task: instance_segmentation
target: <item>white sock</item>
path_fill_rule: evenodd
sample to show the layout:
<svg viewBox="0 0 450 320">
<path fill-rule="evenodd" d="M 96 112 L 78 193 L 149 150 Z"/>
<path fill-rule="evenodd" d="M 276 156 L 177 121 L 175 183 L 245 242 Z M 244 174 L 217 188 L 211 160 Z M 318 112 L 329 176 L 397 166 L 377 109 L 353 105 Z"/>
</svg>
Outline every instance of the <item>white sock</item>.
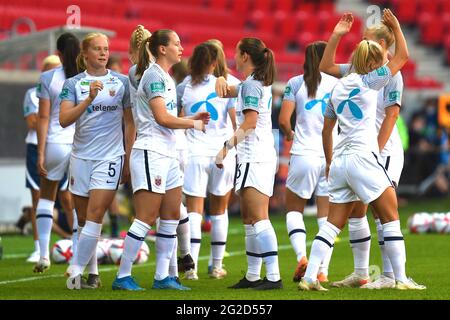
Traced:
<svg viewBox="0 0 450 320">
<path fill-rule="evenodd" d="M 211 221 L 211 246 L 213 262 L 212 265 L 213 267 L 221 269 L 226 246 L 228 227 L 229 222 L 228 219 L 228 215 L 224 214 L 219 215 L 210 215 Z"/>
<path fill-rule="evenodd" d="M 74 256 L 77 249 L 78 241 L 78 221 L 76 211 L 77 210 L 73 209 L 73 218 L 72 237 L 72 256 Z M 70 261 L 70 265 L 72 265 L 74 259 L 71 259 Z"/>
<path fill-rule="evenodd" d="M 198 260 L 201 244 L 201 240 L 202 236 L 201 229 L 202 215 L 198 213 L 194 212 L 189 213 L 190 233 L 191 231 L 190 238 L 190 252 L 193 260 L 195 264 L 195 269 L 198 270 Z"/>
<path fill-rule="evenodd" d="M 330 251 L 334 244 L 335 239 L 338 234 L 342 231 L 332 224 L 326 221 L 320 229 L 313 242 L 310 255 L 307 269 L 305 274 L 305 278 L 310 281 L 316 281 L 319 270 L 321 263 Z"/>
<path fill-rule="evenodd" d="M 176 244 L 176 231 L 179 221 L 180 220 L 164 220 L 160 219 L 159 228 L 157 232 L 156 243 L 156 263 L 155 280 L 162 280 L 169 276 L 169 267 L 173 252 L 174 247 Z"/>
<path fill-rule="evenodd" d="M 210 252 L 208 262 L 208 271 L 210 266 L 212 267 L 213 265 L 213 258 L 212 245 L 210 248 Z M 228 209 L 225 209 L 224 214 L 225 215 L 227 216 L 227 231 L 228 229 Z"/>
<path fill-rule="evenodd" d="M 92 256 L 87 265 L 88 274 L 92 274 L 97 275 L 99 274 L 98 269 L 97 251 L 97 246 L 94 251 Z"/>
<path fill-rule="evenodd" d="M 80 234 L 77 250 L 73 266 L 73 273 L 70 275 L 73 277 L 79 274 L 83 274 L 84 269 L 89 262 L 92 256 L 96 254 L 96 251 L 98 240 L 101 234 L 102 225 L 91 221 L 86 221 L 86 223 Z"/>
<path fill-rule="evenodd" d="M 266 276 L 269 281 L 276 281 L 280 280 L 280 275 L 278 261 L 278 247 L 276 235 L 270 220 L 261 220 L 254 224 L 254 228 L 256 235 L 256 241 L 259 247 L 261 255 L 265 264 L 266 268 Z"/>
<path fill-rule="evenodd" d="M 405 269 L 406 259 L 406 254 L 405 245 L 403 237 L 400 226 L 400 221 L 396 220 L 388 223 L 383 224 L 383 233 L 385 245 L 386 252 L 392 265 L 394 274 L 395 276 L 395 280 L 406 282 L 407 280 Z"/>
<path fill-rule="evenodd" d="M 122 278 L 131 275 L 132 265 L 138 254 L 144 240 L 148 232 L 152 228 L 144 222 L 137 219 L 135 219 L 130 227 L 126 237 L 124 241 L 124 250 L 121 258 L 119 270 L 117 276 L 118 278 Z"/>
<path fill-rule="evenodd" d="M 351 248 L 353 253 L 355 273 L 361 276 L 365 277 L 369 277 L 369 266 L 370 250 L 371 240 L 370 229 L 367 217 L 361 218 L 350 218 L 348 223 L 349 229 L 349 240 Z"/>
<path fill-rule="evenodd" d="M 33 250 L 37 252 L 40 253 L 40 251 L 39 240 L 34 240 L 34 247 L 36 248 Z"/>
<path fill-rule="evenodd" d="M 53 217 L 54 201 L 40 198 L 38 202 L 36 210 L 36 223 L 38 235 L 40 251 L 40 257 L 49 259 L 49 246 L 52 227 L 53 221 Z"/>
<path fill-rule="evenodd" d="M 292 246 L 296 254 L 297 261 L 300 261 L 303 256 L 306 256 L 306 230 L 305 225 L 303 219 L 303 214 L 297 211 L 291 211 L 286 214 L 286 224 L 289 237 Z"/>
<path fill-rule="evenodd" d="M 328 276 L 328 270 L 330 262 L 334 248 L 334 244 L 333 247 L 328 252 L 328 253 L 324 258 L 320 266 L 318 273 L 322 273 L 327 276 Z M 317 221 L 319 229 L 327 222 L 327 217 L 321 217 L 323 218 L 318 218 Z"/>
<path fill-rule="evenodd" d="M 260 254 L 259 247 L 256 240 L 256 234 L 253 226 L 250 224 L 248 225 L 244 225 L 245 229 L 245 237 L 246 251 L 248 267 L 246 275 L 246 279 L 250 281 L 255 281 L 260 279 L 261 268 L 262 264 L 262 259 Z"/>
<path fill-rule="evenodd" d="M 180 217 L 179 224 L 177 228 L 177 232 L 178 244 L 180 251 L 180 256 L 183 257 L 190 253 L 190 245 L 191 247 L 190 240 L 191 235 L 190 228 L 189 217 L 186 209 L 185 207 L 182 203 L 180 206 Z"/>
<path fill-rule="evenodd" d="M 174 277 L 178 277 L 178 270 L 177 251 L 177 246 L 178 248 L 177 242 L 179 241 L 175 241 L 175 243 L 173 249 L 172 255 L 169 266 L 169 276 Z"/>
<path fill-rule="evenodd" d="M 375 219 L 376 226 L 378 238 L 378 241 L 381 252 L 383 264 L 383 274 L 388 277 L 389 277 L 394 280 L 394 274 L 393 270 L 392 265 L 387 254 L 384 240 L 383 231 L 383 227 L 381 223 L 380 219 Z"/>
</svg>

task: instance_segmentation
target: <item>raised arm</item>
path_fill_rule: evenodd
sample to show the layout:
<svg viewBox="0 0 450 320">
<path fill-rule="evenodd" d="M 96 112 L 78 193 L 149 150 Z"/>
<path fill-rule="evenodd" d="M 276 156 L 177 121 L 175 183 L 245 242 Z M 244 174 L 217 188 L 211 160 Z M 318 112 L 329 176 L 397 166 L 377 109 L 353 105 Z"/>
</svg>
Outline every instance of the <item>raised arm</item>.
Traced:
<svg viewBox="0 0 450 320">
<path fill-rule="evenodd" d="M 390 69 L 392 76 L 393 76 L 402 68 L 409 58 L 409 54 L 406 41 L 397 18 L 393 14 L 390 9 L 384 9 L 383 14 L 383 22 L 393 31 L 395 39 L 395 53 L 393 57 L 386 66 Z"/>
<path fill-rule="evenodd" d="M 339 43 L 343 35 L 349 32 L 352 26 L 354 19 L 352 13 L 345 13 L 335 27 L 333 32 L 329 39 L 326 47 L 319 67 L 321 71 L 338 78 L 342 77 L 339 65 L 335 61 L 336 51 Z"/>
</svg>

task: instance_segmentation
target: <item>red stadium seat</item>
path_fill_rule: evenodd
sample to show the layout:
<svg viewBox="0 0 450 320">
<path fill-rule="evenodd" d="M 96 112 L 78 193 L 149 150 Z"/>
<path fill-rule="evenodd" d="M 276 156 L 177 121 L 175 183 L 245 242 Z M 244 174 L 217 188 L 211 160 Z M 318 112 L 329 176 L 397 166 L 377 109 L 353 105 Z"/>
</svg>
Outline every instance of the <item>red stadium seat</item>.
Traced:
<svg viewBox="0 0 450 320">
<path fill-rule="evenodd" d="M 276 17 L 270 13 L 264 11 L 258 10 L 254 11 L 253 11 L 250 17 L 250 21 L 255 28 L 256 30 L 264 32 L 272 33 L 275 31 L 275 27 Z"/>
<path fill-rule="evenodd" d="M 254 0 L 253 3 L 252 10 L 258 10 L 263 11 L 268 13 L 269 12 L 272 10 L 272 0 Z"/>
<path fill-rule="evenodd" d="M 429 45 L 433 46 L 442 45 L 443 36 L 444 32 L 444 25 L 441 19 L 436 18 L 433 14 L 427 13 L 421 13 L 418 19 L 421 31 L 421 39 L 423 43 Z"/>
<path fill-rule="evenodd" d="M 292 12 L 293 8 L 293 0 L 275 0 L 275 8 L 276 10 L 280 10 L 285 12 L 288 13 Z"/>
<path fill-rule="evenodd" d="M 395 12 L 400 22 L 402 22 L 408 24 L 412 24 L 416 21 L 417 17 L 417 13 L 418 1 L 416 0 L 392 0 L 392 1 L 395 6 Z"/>
</svg>

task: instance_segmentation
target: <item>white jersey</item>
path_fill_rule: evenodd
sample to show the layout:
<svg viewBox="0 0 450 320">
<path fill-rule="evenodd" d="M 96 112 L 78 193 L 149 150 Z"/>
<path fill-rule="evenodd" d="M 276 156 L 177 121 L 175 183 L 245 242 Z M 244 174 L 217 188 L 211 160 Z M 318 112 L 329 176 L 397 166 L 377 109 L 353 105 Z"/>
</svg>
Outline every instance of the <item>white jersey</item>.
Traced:
<svg viewBox="0 0 450 320">
<path fill-rule="evenodd" d="M 335 147 L 333 151 L 333 158 L 344 154 L 352 154 L 362 152 L 372 152 L 379 155 L 377 136 L 376 123 L 377 99 L 378 91 L 385 86 L 392 77 L 390 69 L 384 66 L 364 75 L 353 73 L 339 80 L 332 92 L 325 116 L 333 119 L 337 118 L 341 130 L 340 135 L 340 140 Z"/>
<path fill-rule="evenodd" d="M 24 116 L 25 118 L 30 115 L 33 114 L 37 114 L 39 109 L 39 99 L 36 94 L 36 87 L 35 87 L 28 89 L 25 95 L 23 106 Z M 27 134 L 25 141 L 28 144 L 38 145 L 37 137 L 37 133 L 36 130 L 32 129 L 30 129 Z"/>
<path fill-rule="evenodd" d="M 128 75 L 129 86 L 130 94 L 130 99 L 131 107 L 134 108 L 135 104 L 137 91 L 139 83 L 139 82 L 136 77 L 136 70 L 137 66 L 136 64 L 131 67 L 130 67 Z"/>
<path fill-rule="evenodd" d="M 404 86 L 401 72 L 400 71 L 390 79 L 387 85 L 378 91 L 377 103 L 376 124 L 377 133 L 379 131 L 386 115 L 385 112 L 385 108 L 395 105 L 401 106 L 402 95 Z M 403 153 L 403 148 L 397 125 L 394 125 L 393 130 L 380 155 L 384 157 L 392 155 L 397 155 Z M 351 66 L 350 64 L 341 64 L 340 69 L 341 75 L 348 73 Z"/>
<path fill-rule="evenodd" d="M 338 80 L 334 77 L 321 73 L 322 79 L 317 89 L 315 98 L 309 98 L 306 84 L 302 75 L 291 78 L 288 82 L 284 95 L 284 100 L 291 101 L 296 103 L 296 120 L 294 140 L 290 153 L 296 155 L 309 155 L 324 156 L 322 141 L 322 132 L 324 120 L 324 115 L 330 96 L 330 92 L 336 84 Z"/>
<path fill-rule="evenodd" d="M 66 79 L 63 67 L 59 67 L 42 73 L 37 88 L 37 98 L 50 100 L 51 105 L 48 131 L 46 139 L 47 143 L 54 143 L 69 144 L 73 143 L 73 139 L 75 130 L 75 123 L 65 128 L 62 128 L 59 121 L 60 105 L 60 95 L 64 82 Z"/>
<path fill-rule="evenodd" d="M 90 75 L 85 71 L 67 80 L 61 92 L 61 101 L 67 100 L 73 102 L 76 106 L 86 99 L 89 95 L 89 91 L 90 83 L 97 80 L 103 82 L 103 88 L 76 122 L 76 128 L 72 153 L 73 157 L 89 160 L 107 160 L 124 154 L 122 123 L 123 115 L 123 108 L 130 108 L 130 102 L 128 82 L 127 76 L 108 70 L 107 74 L 103 76 L 94 76 Z"/>
<path fill-rule="evenodd" d="M 269 162 L 276 161 L 276 150 L 274 144 L 274 137 L 272 133 L 272 123 L 271 119 L 272 105 L 272 90 L 271 86 L 263 86 L 262 82 L 253 79 L 253 76 L 249 76 L 239 87 L 238 98 L 236 109 L 236 119 L 238 128 L 245 120 L 244 110 L 254 110 L 258 112 L 258 116 L 255 130 L 237 145 L 238 162 Z"/>
<path fill-rule="evenodd" d="M 177 86 L 177 97 L 178 105 L 183 107 L 186 116 L 192 116 L 199 112 L 209 112 L 211 117 L 210 121 L 206 127 L 206 133 L 192 129 L 187 129 L 186 133 L 188 145 L 188 151 L 190 156 L 216 156 L 217 152 L 223 147 L 223 143 L 233 135 L 233 129 L 230 125 L 228 110 L 235 107 L 234 99 L 219 98 L 215 91 L 216 77 L 213 75 L 208 75 L 202 83 L 193 86 L 191 76 L 188 76 L 181 84 Z"/>
<path fill-rule="evenodd" d="M 167 128 L 158 124 L 155 119 L 152 111 L 149 105 L 150 100 L 156 97 L 162 97 L 165 101 L 167 112 L 177 118 L 176 93 L 176 87 L 174 82 L 170 75 L 162 69 L 156 62 L 145 71 L 141 79 L 138 87 L 135 111 L 136 113 L 136 122 L 137 138 L 134 144 L 133 148 L 153 151 L 169 157 L 177 157 L 176 148 L 176 135 L 174 129 Z"/>
</svg>

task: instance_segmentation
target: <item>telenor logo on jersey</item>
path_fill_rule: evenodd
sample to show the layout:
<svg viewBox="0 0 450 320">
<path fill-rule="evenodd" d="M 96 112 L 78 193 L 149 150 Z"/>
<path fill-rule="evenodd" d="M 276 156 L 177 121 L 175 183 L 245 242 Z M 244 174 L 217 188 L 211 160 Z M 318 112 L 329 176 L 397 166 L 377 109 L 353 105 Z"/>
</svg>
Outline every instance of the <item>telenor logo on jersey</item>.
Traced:
<svg viewBox="0 0 450 320">
<path fill-rule="evenodd" d="M 250 96 L 246 96 L 244 100 L 244 105 L 247 106 L 258 108 L 259 104 L 259 99 L 256 97 Z"/>
<path fill-rule="evenodd" d="M 212 120 L 217 121 L 219 116 L 217 111 L 213 104 L 208 101 L 210 100 L 217 97 L 217 95 L 214 91 L 213 93 L 209 94 L 206 99 L 205 101 L 201 101 L 194 104 L 191 108 L 191 113 L 196 113 L 203 104 L 207 105 L 206 106 L 206 111 L 209 112 Z"/>
<path fill-rule="evenodd" d="M 107 106 L 109 105 L 93 105 L 95 106 L 90 106 L 86 109 L 87 113 L 91 113 L 95 111 L 110 112 L 115 111 L 119 108 L 118 107 L 117 105 Z"/>
<path fill-rule="evenodd" d="M 347 103 L 349 106 L 350 111 L 355 118 L 359 120 L 363 119 L 363 114 L 359 106 L 351 100 L 354 97 L 360 92 L 360 89 L 356 88 L 351 91 L 348 98 L 340 103 L 337 109 L 337 113 L 340 114 L 342 113 L 344 108 Z"/>
<path fill-rule="evenodd" d="M 152 93 L 161 92 L 165 92 L 164 83 L 160 82 L 155 82 L 150 84 L 150 89 Z"/>
<path fill-rule="evenodd" d="M 323 98 L 319 100 L 320 99 L 315 99 L 310 101 L 305 105 L 305 109 L 307 110 L 311 110 L 315 105 L 319 103 L 321 104 L 322 114 L 325 114 L 327 104 L 330 97 L 330 93 L 326 93 Z"/>
</svg>

